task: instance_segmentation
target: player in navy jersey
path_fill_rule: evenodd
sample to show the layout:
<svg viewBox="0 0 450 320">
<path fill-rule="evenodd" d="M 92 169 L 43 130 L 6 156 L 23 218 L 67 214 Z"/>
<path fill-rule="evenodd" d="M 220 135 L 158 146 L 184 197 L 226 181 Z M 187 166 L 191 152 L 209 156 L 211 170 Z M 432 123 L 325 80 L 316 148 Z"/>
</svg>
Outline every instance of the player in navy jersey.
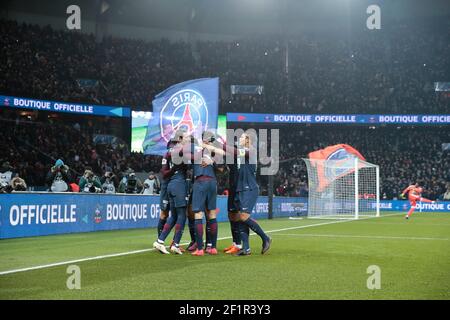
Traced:
<svg viewBox="0 0 450 320">
<path fill-rule="evenodd" d="M 243 133 L 239 139 L 238 157 L 237 161 L 238 167 L 238 178 L 236 191 L 237 193 L 237 201 L 239 204 L 240 228 L 243 247 L 236 255 L 249 255 L 251 252 L 249 242 L 249 228 L 262 238 L 262 247 L 261 254 L 266 253 L 270 248 L 272 240 L 262 229 L 256 221 L 250 217 L 250 215 L 256 203 L 259 192 L 259 187 L 256 180 L 256 160 L 253 164 L 250 156 L 252 153 L 257 154 L 254 146 L 256 141 L 252 141 L 252 137 L 250 135 Z"/>
<path fill-rule="evenodd" d="M 169 216 L 170 207 L 169 206 L 169 198 L 167 192 L 167 185 L 170 179 L 165 179 L 163 175 L 163 171 L 169 169 L 168 166 L 167 159 L 163 158 L 162 161 L 162 166 L 160 171 L 161 177 L 160 201 L 160 214 L 157 229 L 159 237 L 165 224 Z M 171 140 L 167 144 L 167 153 L 175 146 L 175 142 Z"/>
<path fill-rule="evenodd" d="M 173 156 L 182 153 L 183 146 L 190 140 L 186 132 L 180 130 L 175 133 L 176 144 L 166 154 L 163 159 L 163 164 L 162 173 L 164 179 L 168 179 L 167 188 L 167 192 L 169 200 L 169 204 L 172 214 L 165 224 L 157 240 L 153 243 L 153 247 L 157 249 L 162 253 L 169 254 L 164 244 L 164 242 L 173 227 L 175 226 L 175 234 L 173 242 L 170 248 L 171 251 L 177 254 L 182 254 L 179 244 L 183 233 L 186 220 L 186 213 L 188 197 L 187 193 L 186 178 L 187 164 L 183 161 L 174 161 Z"/>
<path fill-rule="evenodd" d="M 187 181 L 188 187 L 188 198 L 189 196 L 187 213 L 188 221 L 188 227 L 190 235 L 190 242 L 187 246 L 187 250 L 191 252 L 195 251 L 196 247 L 195 228 L 195 216 L 192 210 L 192 193 L 193 177 L 192 170 L 189 170 L 191 174 L 190 173 L 190 177 Z"/>
<path fill-rule="evenodd" d="M 217 240 L 217 226 L 216 211 L 217 189 L 217 183 L 213 158 L 209 151 L 201 146 L 192 144 L 193 164 L 193 175 L 194 179 L 192 197 L 192 210 L 195 216 L 196 250 L 191 254 L 195 256 L 203 256 L 205 252 L 214 255 L 218 253 L 216 248 Z M 203 217 L 206 212 L 207 218 L 207 247 L 204 251 L 203 244 Z M 213 135 L 209 132 L 204 132 L 202 138 L 203 144 L 207 144 L 214 139 Z"/>
<path fill-rule="evenodd" d="M 194 182 L 194 178 L 192 162 L 194 161 L 193 156 L 194 149 L 193 148 L 197 143 L 197 139 L 193 136 L 191 136 L 191 145 L 187 148 L 183 148 L 184 150 L 189 149 L 189 153 L 185 155 L 186 160 L 190 162 L 187 181 L 188 193 L 189 200 L 188 201 L 187 218 L 188 216 L 188 226 L 191 240 L 187 247 L 187 251 L 194 252 L 197 248 L 195 220 L 195 215 L 192 209 L 193 187 Z M 209 238 L 208 240 L 209 234 L 209 224 L 207 220 L 207 231 L 206 233 L 207 237 L 206 242 L 210 243 Z M 203 162 L 202 165 L 206 165 Z"/>
<path fill-rule="evenodd" d="M 230 223 L 230 227 L 232 236 L 232 245 L 231 245 L 223 250 L 226 254 L 235 254 L 242 249 L 240 232 L 239 213 L 239 205 L 236 198 L 237 195 L 236 192 L 238 178 L 237 153 L 234 153 L 234 157 L 233 162 L 226 165 L 228 172 L 228 191 L 227 204 L 228 218 Z M 222 148 L 225 150 L 224 145 Z"/>
<path fill-rule="evenodd" d="M 235 254 L 239 256 L 250 255 L 251 252 L 249 242 L 249 228 L 262 238 L 262 254 L 266 253 L 270 248 L 272 241 L 266 234 L 255 220 L 250 217 L 251 213 L 256 203 L 259 192 L 259 187 L 256 181 L 256 150 L 254 146 L 257 141 L 252 141 L 252 137 L 244 132 L 239 139 L 239 146 L 235 147 L 225 146 L 225 153 L 232 154 L 237 157 L 237 164 L 238 172 L 235 198 L 238 205 L 239 215 L 239 222 L 240 232 L 243 248 Z M 223 151 L 218 148 L 205 146 L 206 148 L 219 154 L 223 154 Z M 255 155 L 254 159 L 250 156 Z"/>
</svg>

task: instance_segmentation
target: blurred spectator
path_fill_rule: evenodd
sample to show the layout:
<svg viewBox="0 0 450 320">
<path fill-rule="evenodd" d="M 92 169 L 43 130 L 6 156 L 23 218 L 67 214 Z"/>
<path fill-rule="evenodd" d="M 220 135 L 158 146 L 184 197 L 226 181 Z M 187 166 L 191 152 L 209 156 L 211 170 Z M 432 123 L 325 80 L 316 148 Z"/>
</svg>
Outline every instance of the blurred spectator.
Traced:
<svg viewBox="0 0 450 320">
<path fill-rule="evenodd" d="M 7 160 L 6 162 L 4 162 L 0 168 L 0 189 L 5 190 L 11 185 L 11 181 L 13 176 L 13 168 Z"/>
<path fill-rule="evenodd" d="M 149 176 L 144 182 L 143 194 L 150 194 L 150 195 L 154 194 L 158 194 L 160 186 L 158 178 L 155 175 L 153 171 L 149 173 Z"/>
</svg>

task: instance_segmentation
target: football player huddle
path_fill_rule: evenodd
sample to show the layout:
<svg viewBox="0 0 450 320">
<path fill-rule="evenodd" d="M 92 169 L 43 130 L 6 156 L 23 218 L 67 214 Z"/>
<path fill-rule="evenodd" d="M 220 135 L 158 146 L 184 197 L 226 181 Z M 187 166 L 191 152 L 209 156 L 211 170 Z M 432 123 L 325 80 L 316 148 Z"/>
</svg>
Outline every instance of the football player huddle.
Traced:
<svg viewBox="0 0 450 320">
<path fill-rule="evenodd" d="M 217 185 L 216 175 L 228 171 L 228 214 L 233 242 L 230 246 L 224 249 L 225 253 L 237 256 L 251 255 L 249 240 L 250 229 L 262 239 L 261 254 L 265 254 L 270 248 L 272 240 L 263 230 L 255 220 L 251 218 L 251 213 L 256 203 L 259 192 L 259 187 L 256 181 L 256 141 L 256 137 L 246 133 L 241 134 L 236 143 L 228 144 L 217 138 L 214 133 L 207 131 L 203 132 L 201 137 L 197 138 L 180 129 L 176 131 L 174 135 L 167 144 L 167 151 L 162 160 L 161 175 L 161 188 L 160 199 L 161 211 L 158 226 L 158 239 L 153 243 L 153 247 L 163 254 L 183 254 L 185 251 L 180 244 L 187 219 L 191 241 L 186 249 L 194 256 L 214 255 L 218 254 L 217 246 L 218 226 L 216 215 Z M 165 241 L 175 226 L 175 232 L 168 251 L 165 245 Z M 204 233 L 206 240 L 204 244 Z"/>
</svg>

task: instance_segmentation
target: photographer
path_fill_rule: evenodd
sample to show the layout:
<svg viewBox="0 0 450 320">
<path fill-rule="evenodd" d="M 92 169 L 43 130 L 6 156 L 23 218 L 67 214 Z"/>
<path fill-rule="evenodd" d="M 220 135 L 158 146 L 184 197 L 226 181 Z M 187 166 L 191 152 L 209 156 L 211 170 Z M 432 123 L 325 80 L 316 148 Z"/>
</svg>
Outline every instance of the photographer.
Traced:
<svg viewBox="0 0 450 320">
<path fill-rule="evenodd" d="M 104 176 L 104 177 L 101 178 L 102 186 L 102 191 L 105 193 L 109 194 L 113 194 L 116 192 L 115 183 L 115 175 L 111 172 L 106 172 Z"/>
<path fill-rule="evenodd" d="M 4 162 L 1 167 L 0 170 L 0 193 L 9 193 L 12 191 L 11 180 L 13 176 L 13 168 L 11 167 L 9 162 Z"/>
<path fill-rule="evenodd" d="M 159 189 L 159 181 L 157 177 L 155 176 L 154 172 L 150 172 L 149 175 L 149 176 L 144 182 L 144 188 L 142 192 L 144 194 L 150 195 L 157 194 Z"/>
<path fill-rule="evenodd" d="M 81 177 L 79 182 L 80 192 L 89 193 L 100 193 L 102 190 L 102 186 L 99 178 L 93 173 L 92 168 L 88 167 L 87 166 L 83 176 Z"/>
<path fill-rule="evenodd" d="M 51 192 L 66 192 L 70 191 L 69 189 L 69 185 L 71 181 L 71 176 L 69 171 L 69 167 L 60 159 L 58 159 L 53 167 L 51 167 L 46 179 L 48 186 L 49 184 Z"/>
<path fill-rule="evenodd" d="M 11 183 L 12 190 L 17 191 L 26 191 L 27 189 L 27 185 L 24 179 L 20 178 L 19 174 L 16 174 L 14 178 L 12 179 L 10 185 Z"/>
<path fill-rule="evenodd" d="M 123 193 L 134 194 L 141 193 L 142 189 L 143 189 L 143 185 L 139 178 L 137 178 L 133 170 L 132 169 L 128 169 L 125 173 L 119 185 L 119 193 Z"/>
</svg>

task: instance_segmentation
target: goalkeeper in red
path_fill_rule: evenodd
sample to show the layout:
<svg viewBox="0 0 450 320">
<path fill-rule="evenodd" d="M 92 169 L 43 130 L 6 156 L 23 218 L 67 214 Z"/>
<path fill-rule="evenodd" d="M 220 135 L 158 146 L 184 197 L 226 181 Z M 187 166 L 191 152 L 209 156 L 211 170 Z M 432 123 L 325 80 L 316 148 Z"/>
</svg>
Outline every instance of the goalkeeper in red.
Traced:
<svg viewBox="0 0 450 320">
<path fill-rule="evenodd" d="M 423 190 L 422 187 L 421 188 L 417 182 L 416 184 L 408 186 L 402 193 L 400 197 L 404 197 L 407 193 L 408 195 L 408 199 L 411 205 L 410 209 L 405 217 L 405 219 L 409 219 L 416 207 L 416 202 L 418 201 L 430 203 L 436 202 L 422 197 L 421 198 L 421 194 Z"/>
</svg>

